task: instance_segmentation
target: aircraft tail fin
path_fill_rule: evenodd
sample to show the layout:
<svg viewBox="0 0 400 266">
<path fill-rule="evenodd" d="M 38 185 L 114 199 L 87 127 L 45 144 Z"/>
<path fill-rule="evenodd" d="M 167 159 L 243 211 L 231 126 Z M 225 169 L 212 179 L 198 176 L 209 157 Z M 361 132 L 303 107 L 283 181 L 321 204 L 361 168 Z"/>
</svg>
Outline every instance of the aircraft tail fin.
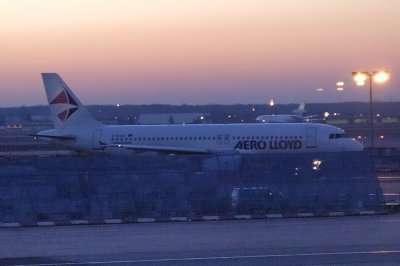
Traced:
<svg viewBox="0 0 400 266">
<path fill-rule="evenodd" d="M 293 114 L 297 117 L 302 118 L 306 112 L 305 107 L 305 103 L 304 101 L 300 103 L 298 108 L 294 110 L 293 109 Z"/>
<path fill-rule="evenodd" d="M 56 129 L 62 129 L 74 127 L 84 127 L 92 125 L 93 126 L 99 125 L 99 122 L 95 120 L 92 116 L 70 89 L 57 73 L 42 73 L 42 77 L 50 109 L 53 122 Z"/>
</svg>

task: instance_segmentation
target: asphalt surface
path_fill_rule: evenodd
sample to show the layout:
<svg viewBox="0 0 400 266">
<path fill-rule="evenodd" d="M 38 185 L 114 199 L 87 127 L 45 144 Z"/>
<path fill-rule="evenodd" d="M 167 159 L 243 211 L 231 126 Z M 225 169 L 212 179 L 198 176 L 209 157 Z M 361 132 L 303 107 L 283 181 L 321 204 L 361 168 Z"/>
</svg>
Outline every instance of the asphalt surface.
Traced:
<svg viewBox="0 0 400 266">
<path fill-rule="evenodd" d="M 323 218 L 310 218 L 258 220 L 165 223 L 131 224 L 84 226 L 59 226 L 35 228 L 0 228 L 0 265 L 217 265 L 364 265 L 400 265 L 400 215 L 393 215 Z"/>
</svg>

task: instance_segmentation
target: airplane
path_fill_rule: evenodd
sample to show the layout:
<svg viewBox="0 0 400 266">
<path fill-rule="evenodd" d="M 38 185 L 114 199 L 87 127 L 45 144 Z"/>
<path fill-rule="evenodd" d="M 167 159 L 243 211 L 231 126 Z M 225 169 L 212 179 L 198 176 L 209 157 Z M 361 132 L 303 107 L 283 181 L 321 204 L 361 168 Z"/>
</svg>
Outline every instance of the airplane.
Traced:
<svg viewBox="0 0 400 266">
<path fill-rule="evenodd" d="M 104 152 L 114 153 L 130 151 L 135 154 L 147 152 L 154 152 L 162 154 L 194 154 L 239 153 L 243 154 L 276 153 L 327 152 L 352 151 L 359 151 L 363 149 L 362 144 L 356 140 L 347 136 L 342 129 L 333 126 L 322 124 L 299 123 L 253 124 L 198 124 L 166 125 L 103 125 L 92 117 L 86 108 L 80 101 L 57 73 L 41 73 L 54 125 L 54 129 L 39 132 L 33 136 L 54 141 L 76 151 L 89 153 Z"/>
<path fill-rule="evenodd" d="M 309 122 L 313 119 L 312 118 L 316 117 L 316 115 L 308 116 L 303 116 L 306 112 L 305 108 L 305 104 L 306 103 L 302 102 L 297 109 L 293 110 L 291 115 L 262 115 L 257 117 L 256 120 L 257 122 L 268 123 L 292 123 Z"/>
</svg>

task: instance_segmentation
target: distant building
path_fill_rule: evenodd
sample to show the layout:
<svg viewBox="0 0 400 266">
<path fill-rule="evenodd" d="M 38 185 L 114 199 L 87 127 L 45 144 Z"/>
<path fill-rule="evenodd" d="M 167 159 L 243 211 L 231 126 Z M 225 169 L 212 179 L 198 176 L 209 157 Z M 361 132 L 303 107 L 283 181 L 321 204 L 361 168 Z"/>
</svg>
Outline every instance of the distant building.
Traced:
<svg viewBox="0 0 400 266">
<path fill-rule="evenodd" d="M 169 113 L 165 114 L 141 114 L 138 119 L 137 124 L 182 124 L 201 123 L 208 122 L 208 119 L 209 115 L 202 113 Z"/>
</svg>

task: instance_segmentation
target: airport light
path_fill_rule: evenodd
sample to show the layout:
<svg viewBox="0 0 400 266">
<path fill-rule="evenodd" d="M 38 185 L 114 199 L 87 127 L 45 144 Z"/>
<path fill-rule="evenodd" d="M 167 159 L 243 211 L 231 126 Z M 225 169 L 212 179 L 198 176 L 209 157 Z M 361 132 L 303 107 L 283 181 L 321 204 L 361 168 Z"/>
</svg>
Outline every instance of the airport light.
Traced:
<svg viewBox="0 0 400 266">
<path fill-rule="evenodd" d="M 269 108 L 271 109 L 272 115 L 274 115 L 274 109 L 275 103 L 274 99 L 270 99 L 268 103 Z"/>
<path fill-rule="evenodd" d="M 357 86 L 361 86 L 365 85 L 366 80 L 369 79 L 369 90 L 370 112 L 370 128 L 371 148 L 372 164 L 374 164 L 373 153 L 374 155 L 374 132 L 373 117 L 373 113 L 372 82 L 373 80 L 378 83 L 382 83 L 388 80 L 389 78 L 389 72 L 387 71 L 374 71 L 372 72 L 352 72 L 352 74 Z"/>
<path fill-rule="evenodd" d="M 269 106 L 272 107 L 276 104 L 275 103 L 273 99 L 272 98 L 269 102 Z"/>
<path fill-rule="evenodd" d="M 367 72 L 353 72 L 352 74 L 354 78 L 354 82 L 355 81 L 357 86 L 361 86 L 365 85 L 365 82 L 368 77 L 369 73 Z"/>
<path fill-rule="evenodd" d="M 380 83 L 386 82 L 389 78 L 389 73 L 386 71 L 380 71 L 378 72 L 374 72 L 373 78 L 374 76 L 374 81 Z"/>
<path fill-rule="evenodd" d="M 318 159 L 314 159 L 312 163 L 312 169 L 316 171 L 321 169 L 320 168 L 322 161 Z"/>
<path fill-rule="evenodd" d="M 344 82 L 342 81 L 338 81 L 336 84 L 336 90 L 340 92 L 344 90 Z"/>
</svg>

